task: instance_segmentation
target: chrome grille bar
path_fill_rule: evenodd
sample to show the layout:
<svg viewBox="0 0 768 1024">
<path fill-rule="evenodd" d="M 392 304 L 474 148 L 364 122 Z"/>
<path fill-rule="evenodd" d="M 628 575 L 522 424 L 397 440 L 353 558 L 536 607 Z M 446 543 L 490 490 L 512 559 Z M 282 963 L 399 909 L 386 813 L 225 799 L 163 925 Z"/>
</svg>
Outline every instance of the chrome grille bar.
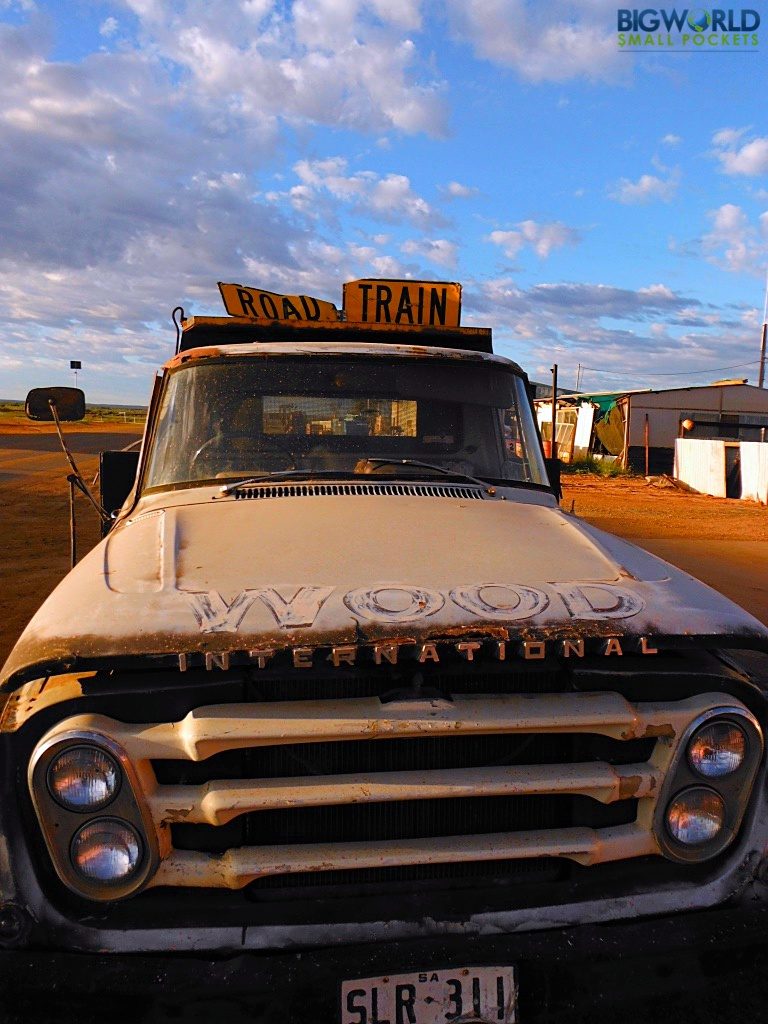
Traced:
<svg viewBox="0 0 768 1024">
<path fill-rule="evenodd" d="M 177 823 L 223 825 L 239 815 L 256 811 L 329 805 L 486 796 L 564 795 L 586 795 L 604 803 L 649 796 L 661 783 L 662 773 L 645 764 L 617 766 L 597 762 L 583 764 L 434 770 L 415 772 L 378 772 L 368 776 L 344 775 L 248 780 L 230 780 L 210 782 L 202 786 L 159 786 L 149 799 L 153 820 L 163 824 Z"/>
<path fill-rule="evenodd" d="M 652 834 L 640 825 L 632 824 L 608 829 L 574 828 L 452 837 L 381 841 L 374 843 L 315 844 L 232 849 L 219 855 L 174 850 L 162 863 L 150 885 L 240 888 L 261 877 L 307 872 L 390 867 L 414 864 L 430 864 L 554 857 L 564 857 L 585 865 L 602 861 L 625 859 L 659 852 Z"/>
<path fill-rule="evenodd" d="M 98 714 L 72 717 L 56 729 L 103 732 L 119 743 L 133 760 L 176 759 L 200 761 L 221 751 L 275 745 L 440 736 L 538 733 L 543 734 L 598 734 L 622 740 L 656 737 L 675 738 L 685 726 L 699 702 L 694 698 L 673 703 L 631 703 L 618 693 L 581 693 L 532 695 L 456 695 L 452 700 L 442 699 L 383 703 L 377 698 L 363 698 L 214 705 L 196 709 L 179 722 L 129 725 Z"/>
</svg>

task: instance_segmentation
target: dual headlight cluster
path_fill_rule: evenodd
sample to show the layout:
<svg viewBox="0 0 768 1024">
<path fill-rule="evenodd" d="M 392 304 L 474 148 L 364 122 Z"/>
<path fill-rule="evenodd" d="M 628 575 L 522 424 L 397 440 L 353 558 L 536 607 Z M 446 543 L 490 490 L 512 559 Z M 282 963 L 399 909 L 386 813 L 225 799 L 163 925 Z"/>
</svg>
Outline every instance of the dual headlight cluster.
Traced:
<svg viewBox="0 0 768 1024">
<path fill-rule="evenodd" d="M 66 810 L 81 814 L 89 814 L 107 809 L 115 800 L 123 784 L 122 770 L 115 759 L 104 750 L 93 746 L 78 746 L 68 748 L 54 758 L 48 766 L 47 777 L 48 788 L 55 801 Z M 142 860 L 143 846 L 139 833 L 130 823 L 109 817 L 100 817 L 85 824 L 73 835 L 70 847 L 70 856 L 74 868 L 85 880 L 106 885 L 124 881 L 135 874 Z"/>
<path fill-rule="evenodd" d="M 741 823 L 762 752 L 762 736 L 756 720 L 744 709 L 723 709 L 713 717 L 711 712 L 702 723 L 694 726 L 686 740 L 676 767 L 667 781 L 667 794 L 673 794 L 663 801 L 663 828 L 657 829 L 664 852 L 679 860 L 702 860 L 714 856 L 728 845 Z"/>
<path fill-rule="evenodd" d="M 100 899 L 118 898 L 136 890 L 148 875 L 152 851 L 147 840 L 148 832 L 130 780 L 126 776 L 126 765 L 118 755 L 100 744 L 85 742 L 70 742 L 43 748 L 33 762 L 31 773 L 31 789 L 48 847 L 59 874 L 73 889 L 88 897 Z"/>
</svg>

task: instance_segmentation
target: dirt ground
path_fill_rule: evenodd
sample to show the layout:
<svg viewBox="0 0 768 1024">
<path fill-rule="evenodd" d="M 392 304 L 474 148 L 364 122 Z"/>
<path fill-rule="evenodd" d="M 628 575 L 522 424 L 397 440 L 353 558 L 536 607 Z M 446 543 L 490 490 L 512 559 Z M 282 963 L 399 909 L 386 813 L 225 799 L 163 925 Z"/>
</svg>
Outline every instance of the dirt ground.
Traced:
<svg viewBox="0 0 768 1024">
<path fill-rule="evenodd" d="M 0 424 L 0 666 L 4 662 L 13 644 L 39 605 L 69 569 L 69 519 L 67 475 L 70 471 L 51 426 L 39 424 L 9 426 L 7 421 Z M 65 427 L 81 470 L 88 481 L 93 480 L 98 468 L 98 455 L 92 454 L 102 446 L 121 449 L 137 436 L 140 426 L 116 424 L 106 429 L 102 423 L 85 430 L 80 423 Z M 81 555 L 95 545 L 100 538 L 98 518 L 84 498 L 78 495 L 77 506 L 79 551 Z M 69 427 L 82 427 L 77 432 Z"/>
<path fill-rule="evenodd" d="M 768 508 L 750 503 L 688 494 L 675 489 L 649 486 L 643 478 L 602 478 L 565 475 L 563 506 L 599 527 L 636 541 L 728 594 L 768 624 Z M 66 474 L 69 470 L 50 425 L 4 419 L 0 426 L 0 665 L 31 615 L 69 568 L 69 527 Z M 66 429 L 87 479 L 92 479 L 98 467 L 97 451 L 102 447 L 122 448 L 137 436 L 141 425 L 93 423 L 68 425 Z M 80 556 L 99 541 L 99 523 L 83 497 L 77 497 Z"/>
<path fill-rule="evenodd" d="M 684 491 L 663 483 L 648 483 L 644 477 L 626 477 L 604 478 L 588 475 L 571 474 L 562 476 L 563 492 L 562 506 L 567 512 L 573 506 L 574 512 L 599 528 L 633 540 L 682 538 L 708 541 L 768 541 L 768 508 L 753 502 L 716 498 Z"/>
<path fill-rule="evenodd" d="M 573 511 L 595 526 L 630 540 L 708 584 L 751 612 L 758 619 L 768 625 L 768 508 L 753 502 L 718 498 L 686 492 L 669 485 L 650 484 L 642 477 L 620 477 L 608 479 L 590 476 L 564 475 L 562 508 Z"/>
</svg>

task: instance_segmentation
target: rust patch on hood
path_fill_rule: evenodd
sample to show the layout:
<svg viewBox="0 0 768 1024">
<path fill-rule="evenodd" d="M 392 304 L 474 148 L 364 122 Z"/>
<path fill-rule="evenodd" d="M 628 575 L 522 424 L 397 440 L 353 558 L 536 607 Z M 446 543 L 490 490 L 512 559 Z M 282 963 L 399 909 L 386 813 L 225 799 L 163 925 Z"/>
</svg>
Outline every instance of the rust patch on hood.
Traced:
<svg viewBox="0 0 768 1024">
<path fill-rule="evenodd" d="M 507 627 L 484 625 L 467 625 L 444 628 L 431 635 L 429 639 L 436 642 L 459 638 L 465 638 L 499 640 L 510 640 L 510 631 Z"/>
<path fill-rule="evenodd" d="M 43 709 L 62 702 L 78 698 L 83 694 L 82 680 L 95 676 L 96 672 L 83 672 L 77 673 L 48 676 L 30 681 L 24 684 L 8 696 L 0 717 L 0 733 L 16 732 L 32 716 Z"/>
</svg>

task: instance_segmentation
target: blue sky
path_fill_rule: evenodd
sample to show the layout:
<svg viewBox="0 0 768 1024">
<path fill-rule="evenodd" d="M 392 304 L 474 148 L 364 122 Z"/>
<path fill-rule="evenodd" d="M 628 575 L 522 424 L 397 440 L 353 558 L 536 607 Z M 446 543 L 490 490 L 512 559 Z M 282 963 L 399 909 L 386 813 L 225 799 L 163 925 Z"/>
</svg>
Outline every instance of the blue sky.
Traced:
<svg viewBox="0 0 768 1024">
<path fill-rule="evenodd" d="M 768 123 L 763 112 L 768 50 L 768 10 L 754 46 L 629 52 L 618 47 L 617 7 L 602 0 L 527 2 L 523 0 L 128 0 L 119 2 L 0 0 L 0 397 L 22 397 L 29 387 L 69 381 L 68 359 L 82 359 L 81 382 L 90 401 L 144 402 L 154 370 L 173 350 L 170 310 L 178 303 L 194 314 L 222 314 L 217 279 L 340 301 L 343 281 L 366 276 L 459 280 L 464 286 L 464 323 L 494 327 L 496 350 L 517 359 L 534 378 L 546 380 L 553 360 L 565 385 L 574 385 L 579 363 L 587 389 L 679 385 L 738 375 L 756 382 L 768 246 Z"/>
</svg>

